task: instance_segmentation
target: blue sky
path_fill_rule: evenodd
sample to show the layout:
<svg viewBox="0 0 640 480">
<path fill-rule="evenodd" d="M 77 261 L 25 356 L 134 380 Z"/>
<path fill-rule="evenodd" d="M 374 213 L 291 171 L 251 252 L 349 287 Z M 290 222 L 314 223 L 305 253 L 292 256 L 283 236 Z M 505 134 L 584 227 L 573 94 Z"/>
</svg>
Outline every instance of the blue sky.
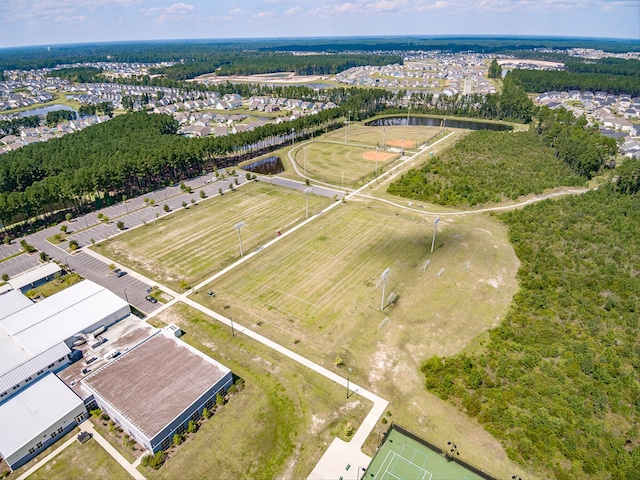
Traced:
<svg viewBox="0 0 640 480">
<path fill-rule="evenodd" d="M 319 0 L 181 0 L 0 0 L 0 47 L 105 41 L 200 38 L 226 38 L 377 35 L 544 35 L 631 38 L 640 39 L 640 0 Z"/>
</svg>

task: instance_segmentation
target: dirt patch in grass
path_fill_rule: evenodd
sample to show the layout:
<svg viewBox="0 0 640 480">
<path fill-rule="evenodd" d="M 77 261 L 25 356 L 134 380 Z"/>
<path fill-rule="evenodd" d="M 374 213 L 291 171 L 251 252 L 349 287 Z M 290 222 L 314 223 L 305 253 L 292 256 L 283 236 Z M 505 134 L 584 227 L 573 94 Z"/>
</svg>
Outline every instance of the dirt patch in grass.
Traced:
<svg viewBox="0 0 640 480">
<path fill-rule="evenodd" d="M 363 158 L 367 160 L 376 161 L 385 161 L 389 160 L 395 156 L 396 156 L 396 154 L 376 151 L 368 151 L 363 154 Z"/>
<path fill-rule="evenodd" d="M 386 142 L 388 145 L 396 147 L 407 148 L 415 148 L 416 144 L 417 143 L 409 140 L 399 139 L 391 139 Z"/>
</svg>

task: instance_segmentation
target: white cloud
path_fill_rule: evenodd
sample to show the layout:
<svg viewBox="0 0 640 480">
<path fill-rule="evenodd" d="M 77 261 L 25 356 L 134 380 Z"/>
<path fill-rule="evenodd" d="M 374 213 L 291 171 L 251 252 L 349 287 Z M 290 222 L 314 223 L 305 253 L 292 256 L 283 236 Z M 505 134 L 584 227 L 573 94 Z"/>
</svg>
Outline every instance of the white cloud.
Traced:
<svg viewBox="0 0 640 480">
<path fill-rule="evenodd" d="M 272 18 L 275 16 L 275 13 L 271 11 L 263 11 L 265 12 L 260 12 L 256 14 L 252 15 L 251 20 L 255 21 L 256 20 L 262 20 Z"/>
<path fill-rule="evenodd" d="M 301 12 L 302 10 L 300 6 L 297 6 L 290 9 L 285 12 L 286 15 L 295 15 Z"/>
</svg>

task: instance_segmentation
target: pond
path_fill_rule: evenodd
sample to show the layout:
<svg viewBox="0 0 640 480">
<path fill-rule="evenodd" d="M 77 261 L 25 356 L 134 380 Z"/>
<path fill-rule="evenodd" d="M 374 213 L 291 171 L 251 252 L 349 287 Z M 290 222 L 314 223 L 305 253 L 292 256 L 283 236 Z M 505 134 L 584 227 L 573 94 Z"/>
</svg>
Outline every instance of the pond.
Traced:
<svg viewBox="0 0 640 480">
<path fill-rule="evenodd" d="M 53 104 L 55 105 L 51 105 L 21 112 L 21 116 L 32 116 L 37 115 L 46 116 L 48 112 L 54 111 L 63 110 L 73 111 L 77 113 L 77 111 L 70 107 L 65 105 L 57 104 Z"/>
<path fill-rule="evenodd" d="M 284 172 L 284 167 L 280 157 L 276 156 L 271 156 L 259 160 L 249 164 L 240 166 L 242 169 L 250 172 L 257 173 L 265 175 L 272 175 Z"/>
<path fill-rule="evenodd" d="M 470 120 L 463 120 L 452 118 L 437 118 L 417 116 L 410 116 L 408 124 L 411 126 L 442 126 L 444 122 L 445 127 L 466 129 L 475 130 L 484 130 L 503 131 L 512 130 L 511 125 Z M 407 126 L 407 116 L 401 117 L 389 117 L 376 120 L 366 123 L 367 126 Z"/>
</svg>

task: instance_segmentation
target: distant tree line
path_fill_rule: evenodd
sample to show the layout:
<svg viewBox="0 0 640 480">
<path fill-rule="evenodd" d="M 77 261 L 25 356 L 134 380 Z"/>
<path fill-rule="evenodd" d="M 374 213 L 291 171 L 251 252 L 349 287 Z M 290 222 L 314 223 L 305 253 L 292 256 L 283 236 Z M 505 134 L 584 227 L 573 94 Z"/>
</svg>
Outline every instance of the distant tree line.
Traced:
<svg viewBox="0 0 640 480">
<path fill-rule="evenodd" d="M 92 104 L 84 104 L 80 106 L 78 112 L 80 116 L 94 116 L 98 114 L 102 114 L 113 118 L 113 113 L 114 109 L 112 103 L 108 101 L 100 103 L 96 105 Z"/>
<path fill-rule="evenodd" d="M 0 135 L 18 135 L 21 128 L 33 128 L 39 126 L 41 123 L 40 117 L 36 115 L 32 116 L 19 117 L 9 120 L 0 120 Z"/>
<path fill-rule="evenodd" d="M 46 75 L 48 77 L 56 77 L 64 79 L 74 83 L 78 83 L 101 82 L 105 81 L 104 77 L 102 76 L 103 70 L 95 67 L 69 67 L 67 68 L 62 68 L 54 70 Z"/>
<path fill-rule="evenodd" d="M 204 169 L 234 165 L 243 160 L 278 147 L 285 141 L 291 141 L 292 132 L 302 139 L 316 131 L 324 131 L 343 126 L 347 109 L 351 109 L 351 118 L 365 118 L 384 108 L 384 91 L 351 88 L 342 108 L 334 108 L 279 124 L 267 124 L 250 131 L 224 137 L 211 137 L 189 139 L 176 135 L 178 124 L 171 116 L 150 114 L 139 112 L 119 116 L 110 121 L 43 143 L 33 144 L 3 155 L 0 165 L 0 220 L 5 225 L 32 218 L 37 215 L 48 215 L 70 209 L 91 208 L 88 202 L 91 197 L 99 198 L 96 208 L 118 195 L 134 196 L 172 182 L 201 174 Z"/>
<path fill-rule="evenodd" d="M 61 109 L 47 112 L 45 123 L 49 126 L 53 126 L 63 122 L 68 121 L 75 120 L 77 117 L 76 111 L 68 110 Z"/>
<path fill-rule="evenodd" d="M 616 95 L 625 93 L 634 96 L 640 95 L 640 81 L 638 77 L 633 75 L 617 75 L 606 73 L 593 73 L 586 71 L 571 72 L 567 71 L 553 71 L 514 69 L 509 72 L 505 78 L 509 78 L 516 84 L 522 86 L 527 92 L 538 93 L 548 91 L 567 91 L 571 90 L 588 91 L 602 91 Z"/>
<path fill-rule="evenodd" d="M 512 121 L 526 123 L 530 122 L 535 109 L 532 101 L 527 95 L 523 88 L 516 85 L 506 78 L 501 93 L 481 95 L 477 93 L 465 95 L 460 94 L 448 95 L 440 94 L 434 104 L 434 97 L 433 93 L 419 94 L 411 94 L 410 99 L 412 112 L 419 113 L 473 117 Z M 396 97 L 398 100 L 405 95 L 406 91 L 400 91 Z M 389 113 L 402 110 L 395 108 L 389 108 Z"/>
</svg>

